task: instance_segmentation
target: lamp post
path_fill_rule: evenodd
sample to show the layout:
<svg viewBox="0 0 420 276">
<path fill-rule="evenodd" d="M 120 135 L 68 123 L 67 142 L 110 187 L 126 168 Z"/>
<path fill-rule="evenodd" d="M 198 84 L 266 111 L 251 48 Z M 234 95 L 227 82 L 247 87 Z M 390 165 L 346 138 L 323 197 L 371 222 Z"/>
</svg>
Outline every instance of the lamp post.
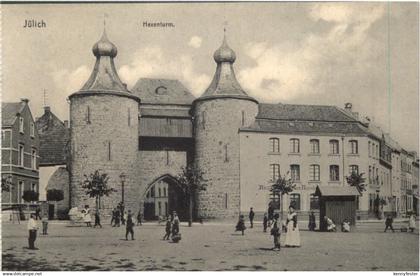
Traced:
<svg viewBox="0 0 420 276">
<path fill-rule="evenodd" d="M 124 205 L 124 184 L 126 179 L 126 175 L 123 173 L 121 173 L 120 176 L 121 181 L 122 193 L 122 202 Z"/>
</svg>

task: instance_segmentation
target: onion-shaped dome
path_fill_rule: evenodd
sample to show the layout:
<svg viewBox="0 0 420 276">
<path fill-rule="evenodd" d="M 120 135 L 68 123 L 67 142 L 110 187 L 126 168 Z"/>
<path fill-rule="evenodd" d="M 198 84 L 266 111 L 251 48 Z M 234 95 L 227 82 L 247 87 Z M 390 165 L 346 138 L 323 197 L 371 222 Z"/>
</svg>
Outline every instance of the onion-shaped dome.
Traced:
<svg viewBox="0 0 420 276">
<path fill-rule="evenodd" d="M 93 54 L 97 57 L 102 56 L 109 56 L 113 58 L 117 55 L 117 48 L 112 42 L 111 43 L 107 37 L 105 30 L 104 30 L 103 34 L 100 40 L 94 44 L 94 45 L 92 49 Z"/>
<path fill-rule="evenodd" d="M 228 46 L 226 39 L 226 37 L 224 37 L 222 45 L 216 50 L 213 56 L 215 61 L 218 63 L 226 62 L 231 63 L 233 63 L 236 59 L 236 55 L 234 51 Z"/>
</svg>

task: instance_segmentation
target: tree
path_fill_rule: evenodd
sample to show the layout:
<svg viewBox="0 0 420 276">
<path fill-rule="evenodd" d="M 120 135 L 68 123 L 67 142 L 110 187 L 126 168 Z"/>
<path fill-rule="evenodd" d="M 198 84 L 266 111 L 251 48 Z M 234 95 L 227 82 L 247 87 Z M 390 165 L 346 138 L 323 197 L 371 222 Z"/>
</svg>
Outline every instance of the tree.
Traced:
<svg viewBox="0 0 420 276">
<path fill-rule="evenodd" d="M 22 199 L 27 202 L 31 202 L 38 201 L 39 197 L 39 193 L 36 192 L 31 190 L 28 190 L 23 192 Z"/>
<path fill-rule="evenodd" d="M 291 193 L 295 188 L 296 184 L 293 183 L 290 177 L 288 179 L 289 172 L 287 172 L 287 174 L 282 177 L 281 174 L 275 182 L 271 187 L 270 190 L 274 196 L 278 196 L 280 199 L 281 216 L 281 220 L 283 220 L 283 195 Z"/>
<path fill-rule="evenodd" d="M 116 192 L 116 190 L 115 189 L 108 186 L 108 182 L 109 178 L 107 174 L 105 173 L 101 173 L 97 170 L 93 173 L 92 173 L 88 176 L 89 175 L 84 175 L 85 179 L 82 183 L 82 188 L 85 189 L 86 194 L 91 198 L 95 198 L 96 202 L 96 209 L 98 210 L 100 207 L 100 199 L 104 196 L 109 196 L 112 192 Z"/>
<path fill-rule="evenodd" d="M 197 168 L 193 165 L 190 164 L 182 168 L 182 171 L 176 178 L 189 200 L 189 220 L 188 224 L 191 228 L 192 224 L 192 218 L 193 210 L 192 206 L 194 196 L 198 190 L 199 191 L 206 190 L 206 185 L 203 181 L 203 173 Z"/>
<path fill-rule="evenodd" d="M 60 201 L 64 199 L 64 192 L 62 190 L 54 189 L 50 189 L 52 190 L 47 190 L 47 201 Z"/>
<path fill-rule="evenodd" d="M 366 191 L 366 187 L 365 180 L 367 180 L 363 177 L 364 173 L 362 173 L 358 174 L 357 172 L 353 171 L 350 176 L 347 176 L 346 179 L 348 184 L 353 187 L 356 187 L 358 191 L 360 194 L 364 191 Z"/>
</svg>

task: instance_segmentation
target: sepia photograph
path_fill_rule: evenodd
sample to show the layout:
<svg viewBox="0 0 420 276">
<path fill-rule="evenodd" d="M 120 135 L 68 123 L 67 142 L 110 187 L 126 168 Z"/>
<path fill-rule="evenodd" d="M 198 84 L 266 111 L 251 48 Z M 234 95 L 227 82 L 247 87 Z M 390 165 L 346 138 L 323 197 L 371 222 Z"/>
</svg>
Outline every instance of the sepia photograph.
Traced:
<svg viewBox="0 0 420 276">
<path fill-rule="evenodd" d="M 1 58 L 1 269 L 4 275 L 19 275 L 23 272 L 106 271 L 230 271 L 323 272 L 380 272 L 388 275 L 415 276 L 419 270 L 419 2 L 252 2 L 24 2 L 2 1 L 0 44 Z"/>
</svg>

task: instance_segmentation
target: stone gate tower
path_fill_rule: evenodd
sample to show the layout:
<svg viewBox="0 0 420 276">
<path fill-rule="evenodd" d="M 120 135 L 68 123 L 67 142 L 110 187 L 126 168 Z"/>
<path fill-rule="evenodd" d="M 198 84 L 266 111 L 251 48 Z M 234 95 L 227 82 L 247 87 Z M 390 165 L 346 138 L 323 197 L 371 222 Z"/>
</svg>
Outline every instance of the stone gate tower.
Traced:
<svg viewBox="0 0 420 276">
<path fill-rule="evenodd" d="M 139 107 L 140 99 L 132 94 L 121 81 L 116 71 L 113 58 L 117 55 L 117 49 L 114 44 L 109 41 L 104 30 L 104 32 L 100 40 L 94 45 L 92 50 L 96 60 L 94 68 L 89 79 L 79 91 L 69 96 L 70 101 L 71 145 L 70 176 L 71 186 L 71 206 L 81 208 L 85 203 L 95 207 L 95 200 L 88 198 L 81 186 L 85 174 L 88 175 L 98 170 L 109 175 L 108 183 L 118 191 L 102 199 L 102 206 L 106 209 L 114 207 L 122 200 L 122 186 L 120 176 L 123 172 L 126 176 L 124 190 L 126 209 L 138 210 L 137 196 L 139 196 L 138 187 L 135 183 L 137 178 L 136 171 L 138 148 L 138 134 Z"/>
<path fill-rule="evenodd" d="M 203 177 L 207 185 L 206 191 L 199 192 L 197 203 L 197 213 L 200 218 L 226 218 L 237 216 L 240 210 L 240 187 L 239 128 L 250 126 L 254 121 L 258 111 L 258 102 L 253 98 L 247 95 L 236 79 L 233 68 L 233 64 L 236 58 L 235 52 L 229 47 L 225 36 L 222 45 L 214 54 L 214 59 L 217 64 L 215 75 L 210 85 L 201 97 L 197 98 L 192 105 L 192 114 L 194 114 L 195 148 L 195 165 L 204 173 Z"/>
</svg>

